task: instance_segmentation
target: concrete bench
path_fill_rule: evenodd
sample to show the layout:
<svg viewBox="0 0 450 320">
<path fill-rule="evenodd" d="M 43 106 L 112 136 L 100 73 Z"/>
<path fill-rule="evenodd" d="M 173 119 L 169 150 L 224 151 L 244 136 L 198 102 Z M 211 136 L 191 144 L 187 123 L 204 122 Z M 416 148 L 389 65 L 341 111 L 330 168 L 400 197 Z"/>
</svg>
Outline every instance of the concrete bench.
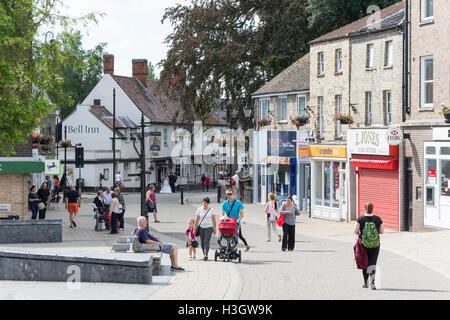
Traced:
<svg viewBox="0 0 450 320">
<path fill-rule="evenodd" d="M 13 243 L 45 243 L 62 242 L 62 220 L 0 220 L 0 244 Z"/>
<path fill-rule="evenodd" d="M 157 244 L 141 244 L 138 239 L 138 238 L 134 236 L 130 237 L 124 236 L 118 236 L 115 242 L 112 246 L 112 251 L 119 252 L 128 252 L 130 245 L 134 253 L 152 253 L 153 259 L 153 275 L 159 275 L 162 268 L 161 260 L 162 256 L 162 252 Z"/>
<path fill-rule="evenodd" d="M 153 257 L 151 253 L 143 254 L 117 253 L 103 253 L 72 251 L 64 251 L 56 249 L 21 248 L 12 248 L 0 247 L 0 280 L 25 281 L 72 281 L 74 278 L 81 282 L 104 282 L 115 283 L 148 284 L 152 284 Z"/>
</svg>

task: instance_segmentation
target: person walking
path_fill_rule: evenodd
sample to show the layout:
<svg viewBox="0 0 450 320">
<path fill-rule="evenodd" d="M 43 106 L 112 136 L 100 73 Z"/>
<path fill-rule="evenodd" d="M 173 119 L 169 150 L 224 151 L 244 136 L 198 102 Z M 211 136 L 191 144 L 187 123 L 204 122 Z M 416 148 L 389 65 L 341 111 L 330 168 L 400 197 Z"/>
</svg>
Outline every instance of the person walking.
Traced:
<svg viewBox="0 0 450 320">
<path fill-rule="evenodd" d="M 125 201 L 123 196 L 119 187 L 116 187 L 115 189 L 115 193 L 119 202 L 118 218 L 119 226 L 119 231 L 123 231 L 124 229 L 124 215 L 126 208 Z"/>
<path fill-rule="evenodd" d="M 66 194 L 65 206 L 69 213 L 70 224 L 70 228 L 77 227 L 75 220 L 78 218 L 78 211 L 81 206 L 81 201 L 79 191 L 75 190 L 75 186 L 71 183 L 70 188 L 70 189 Z"/>
<path fill-rule="evenodd" d="M 176 192 L 176 188 L 175 186 L 177 179 L 177 177 L 172 171 L 169 176 L 169 184 L 173 194 L 174 193 Z"/>
<path fill-rule="evenodd" d="M 60 187 L 60 181 L 58 177 L 59 176 L 54 176 L 53 184 L 54 188 L 54 193 L 56 197 L 59 197 Z"/>
<path fill-rule="evenodd" d="M 189 249 L 188 248 L 189 254 L 189 261 L 196 260 L 196 248 L 198 247 L 198 243 L 196 240 L 195 236 L 194 219 L 193 220 L 192 218 L 188 220 L 188 227 L 185 232 L 186 240 L 186 245 Z"/>
<path fill-rule="evenodd" d="M 276 196 L 273 192 L 268 195 L 268 201 L 266 204 L 265 208 L 265 212 L 267 215 L 267 238 L 266 242 L 271 242 L 271 228 L 275 233 L 278 237 L 278 241 L 281 242 L 282 238 L 282 237 L 278 229 L 277 221 L 277 217 L 279 213 L 280 210 L 278 202 L 276 200 Z"/>
<path fill-rule="evenodd" d="M 28 195 L 28 201 L 30 209 L 31 209 L 32 215 L 31 219 L 34 220 L 37 218 L 38 208 L 38 204 L 41 200 L 40 201 L 39 197 L 36 192 L 36 186 L 33 185 L 30 189 L 30 191 Z"/>
<path fill-rule="evenodd" d="M 39 201 L 38 205 L 39 215 L 39 219 L 45 219 L 45 217 L 47 206 L 50 203 L 51 199 L 50 193 L 47 187 L 47 183 L 45 181 L 37 192 L 38 198 L 42 199 Z"/>
<path fill-rule="evenodd" d="M 235 218 L 238 226 L 238 229 L 240 229 L 240 223 L 241 221 L 244 217 L 244 208 L 243 204 L 239 200 L 235 199 L 233 189 L 229 188 L 226 192 L 227 200 L 225 200 L 222 204 L 221 220 L 222 219 L 229 217 L 227 218 Z M 234 239 L 235 241 L 235 245 L 237 245 L 238 238 L 237 234 Z"/>
<path fill-rule="evenodd" d="M 111 222 L 111 214 L 110 207 L 112 199 L 112 194 L 111 187 L 107 186 L 106 189 L 107 190 L 103 192 L 104 201 L 106 210 L 105 212 L 106 222 L 105 220 L 107 230 L 110 230 Z"/>
<path fill-rule="evenodd" d="M 210 242 L 212 234 L 216 235 L 216 221 L 214 209 L 210 205 L 210 201 L 209 197 L 203 198 L 203 206 L 198 208 L 196 213 L 196 217 L 194 227 L 195 231 L 199 227 L 200 235 L 201 245 L 204 257 L 203 258 L 204 262 L 208 260 L 208 254 L 210 247 Z"/>
<path fill-rule="evenodd" d="M 358 217 L 358 218 L 355 224 L 354 233 L 358 235 L 358 237 L 362 239 L 362 245 L 366 248 L 368 259 L 368 268 L 362 270 L 364 282 L 363 288 L 369 288 L 369 276 L 370 278 L 370 287 L 372 290 L 376 290 L 375 283 L 376 266 L 380 248 L 380 243 L 379 234 L 384 234 L 384 227 L 382 219 L 380 217 L 373 214 L 374 205 L 369 201 L 365 206 L 365 215 Z"/>
<path fill-rule="evenodd" d="M 97 192 L 97 197 L 94 199 L 93 204 L 94 204 L 97 211 L 97 217 L 96 222 L 95 231 L 98 231 L 103 229 L 103 227 L 99 227 L 102 222 L 103 224 L 105 218 L 104 213 L 105 215 L 106 209 L 104 202 L 103 192 L 100 190 L 98 191 Z"/>
<path fill-rule="evenodd" d="M 206 177 L 204 173 L 202 173 L 201 180 L 203 193 L 205 191 L 206 181 Z"/>
<path fill-rule="evenodd" d="M 208 173 L 206 176 L 205 183 L 207 191 L 208 192 L 209 192 L 209 188 L 211 184 L 210 178 Z"/>
<path fill-rule="evenodd" d="M 282 244 L 282 251 L 286 251 L 287 248 L 289 251 L 293 251 L 295 246 L 295 229 L 296 217 L 299 213 L 297 207 L 293 204 L 293 200 L 291 196 L 286 198 L 286 203 L 281 210 L 280 214 L 284 215 L 283 233 Z"/>
<path fill-rule="evenodd" d="M 118 170 L 115 176 L 115 187 L 119 187 L 120 188 L 123 182 L 122 181 L 122 177 L 119 170 Z"/>
<path fill-rule="evenodd" d="M 146 201 L 147 205 L 148 213 L 153 213 L 155 223 L 160 223 L 160 222 L 157 217 L 157 205 L 155 191 L 155 186 L 153 185 L 151 185 L 149 190 L 146 195 Z"/>
<path fill-rule="evenodd" d="M 120 204 L 118 199 L 116 193 L 112 193 L 112 198 L 110 207 L 111 217 L 111 230 L 109 234 L 116 234 L 118 233 L 117 228 L 117 219 L 119 211 L 119 206 Z"/>
</svg>

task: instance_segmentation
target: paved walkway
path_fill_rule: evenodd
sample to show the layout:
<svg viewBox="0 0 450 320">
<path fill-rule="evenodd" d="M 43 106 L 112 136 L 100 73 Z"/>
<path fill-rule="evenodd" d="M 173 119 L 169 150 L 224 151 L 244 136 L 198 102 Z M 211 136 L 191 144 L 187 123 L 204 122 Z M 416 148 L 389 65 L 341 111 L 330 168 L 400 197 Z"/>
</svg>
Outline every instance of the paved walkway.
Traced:
<svg viewBox="0 0 450 320">
<path fill-rule="evenodd" d="M 176 243 L 180 248 L 179 259 L 182 266 L 186 268 L 186 272 L 172 273 L 168 270 L 169 261 L 166 256 L 163 261 L 166 266 L 162 275 L 154 278 L 154 283 L 150 286 L 82 283 L 78 290 L 69 290 L 65 283 L 34 283 L 0 281 L 0 299 L 104 299 L 106 294 L 111 299 L 179 299 L 184 300 L 207 299 L 221 300 L 260 299 L 450 299 L 450 263 L 448 255 L 442 255 L 450 239 L 450 231 L 419 233 L 404 233 L 388 232 L 382 236 L 382 248 L 379 260 L 377 279 L 378 291 L 365 290 L 361 288 L 362 280 L 361 272 L 354 267 L 352 246 L 356 237 L 352 234 L 353 224 L 342 223 L 299 217 L 296 229 L 296 247 L 294 252 L 281 252 L 279 242 L 266 243 L 265 215 L 260 205 L 246 205 L 246 223 L 243 227 L 243 234 L 251 246 L 250 252 L 242 252 L 242 263 L 232 262 L 214 262 L 213 257 L 217 244 L 214 236 L 211 242 L 210 260 L 188 261 L 188 254 L 184 244 L 184 232 L 188 218 L 192 217 L 205 194 L 185 194 L 187 205 L 180 206 L 179 195 L 157 195 L 160 224 L 150 223 L 151 232 L 164 241 Z M 110 250 L 115 237 L 104 232 L 95 232 L 92 214 L 92 196 L 83 202 L 77 228 L 69 229 L 69 221 L 63 205 L 47 213 L 47 218 L 63 218 L 63 244 L 35 244 L 26 246 L 51 247 L 100 251 Z M 127 205 L 125 230 L 127 234 L 134 230 L 139 210 L 139 194 L 125 194 Z M 213 207 L 218 214 L 220 208 L 215 193 L 209 193 Z"/>
</svg>

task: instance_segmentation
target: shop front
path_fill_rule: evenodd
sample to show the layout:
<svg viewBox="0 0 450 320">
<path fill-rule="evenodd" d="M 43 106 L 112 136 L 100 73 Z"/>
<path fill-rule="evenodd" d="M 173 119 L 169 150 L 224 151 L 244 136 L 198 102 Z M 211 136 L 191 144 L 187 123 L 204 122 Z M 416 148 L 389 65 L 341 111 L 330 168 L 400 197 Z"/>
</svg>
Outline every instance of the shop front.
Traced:
<svg viewBox="0 0 450 320">
<path fill-rule="evenodd" d="M 346 147 L 341 145 L 310 145 L 309 152 L 311 163 L 311 189 L 312 193 L 311 214 L 312 217 L 340 221 L 347 218 L 347 186 L 346 182 L 347 178 L 346 161 Z"/>
<path fill-rule="evenodd" d="M 400 185 L 399 162 L 399 144 L 401 139 L 395 142 L 389 142 L 388 133 L 393 131 L 396 136 L 401 136 L 400 129 L 368 129 L 363 128 L 349 130 L 347 135 L 348 149 L 348 153 L 351 165 L 355 170 L 355 176 L 350 177 L 356 180 L 356 210 L 357 216 L 364 215 L 365 204 L 368 202 L 373 202 L 375 214 L 381 217 L 386 228 L 398 231 L 400 230 Z"/>
<path fill-rule="evenodd" d="M 448 126 L 441 128 L 433 128 L 433 142 L 424 142 L 424 197 L 424 225 L 426 226 L 450 229 L 450 130 Z"/>
<path fill-rule="evenodd" d="M 299 209 L 303 210 L 303 196 L 300 191 L 305 188 L 301 180 L 302 174 L 305 165 L 309 165 L 309 161 L 298 161 L 295 141 L 301 139 L 306 140 L 309 134 L 308 131 L 260 131 L 255 133 L 254 146 L 254 158 L 256 162 L 253 169 L 255 173 L 255 186 L 261 186 L 258 188 L 254 188 L 254 203 L 265 203 L 269 193 L 275 193 L 280 200 L 286 199 L 287 196 L 297 196 L 298 200 Z"/>
</svg>

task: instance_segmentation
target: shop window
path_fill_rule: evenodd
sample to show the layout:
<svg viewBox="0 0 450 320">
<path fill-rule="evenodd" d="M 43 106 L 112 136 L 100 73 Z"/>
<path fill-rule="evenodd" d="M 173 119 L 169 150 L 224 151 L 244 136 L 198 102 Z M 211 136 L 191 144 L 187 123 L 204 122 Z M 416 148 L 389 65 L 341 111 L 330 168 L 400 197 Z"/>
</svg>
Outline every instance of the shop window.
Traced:
<svg viewBox="0 0 450 320">
<path fill-rule="evenodd" d="M 426 154 L 429 155 L 435 155 L 436 153 L 436 148 L 431 146 L 427 146 L 429 147 L 426 147 Z"/>
<path fill-rule="evenodd" d="M 450 197 L 450 160 L 441 160 L 441 195 L 443 196 Z"/>
<path fill-rule="evenodd" d="M 324 196 L 324 206 L 330 206 L 332 190 L 331 179 L 332 169 L 329 161 L 325 161 L 324 164 L 324 181 L 323 186 L 324 186 L 323 190 Z"/>
<path fill-rule="evenodd" d="M 450 147 L 441 147 L 440 150 L 440 155 L 450 155 Z"/>
<path fill-rule="evenodd" d="M 426 159 L 426 168 L 425 166 L 426 172 L 425 170 L 426 175 L 425 184 L 430 185 L 436 185 L 436 159 Z"/>
<path fill-rule="evenodd" d="M 331 179 L 331 190 L 332 190 L 331 194 L 332 206 L 336 208 L 339 208 L 339 197 L 340 187 L 339 166 L 339 162 L 333 162 L 333 167 Z"/>
<path fill-rule="evenodd" d="M 322 176 L 323 171 L 322 164 L 321 160 L 316 162 L 315 171 L 315 183 L 316 187 L 315 190 L 315 204 L 318 205 L 322 205 L 323 191 L 322 193 L 323 174 Z"/>
</svg>

